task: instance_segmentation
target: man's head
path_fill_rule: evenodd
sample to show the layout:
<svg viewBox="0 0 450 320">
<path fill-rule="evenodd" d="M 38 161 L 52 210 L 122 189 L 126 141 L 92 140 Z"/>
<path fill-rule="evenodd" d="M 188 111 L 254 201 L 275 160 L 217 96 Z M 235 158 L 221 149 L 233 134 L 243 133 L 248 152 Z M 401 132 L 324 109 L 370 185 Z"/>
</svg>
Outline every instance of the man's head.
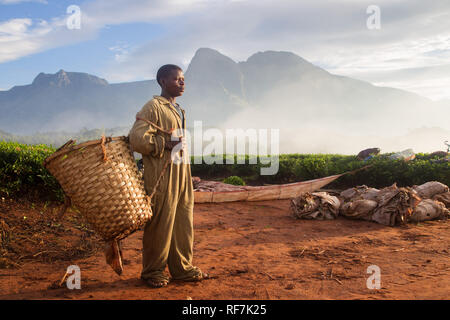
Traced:
<svg viewBox="0 0 450 320">
<path fill-rule="evenodd" d="M 181 68 L 175 65 L 171 64 L 167 64 L 160 67 L 157 73 L 157 82 L 161 87 L 163 92 L 173 97 L 181 96 L 184 91 L 184 76 L 183 72 Z"/>
</svg>

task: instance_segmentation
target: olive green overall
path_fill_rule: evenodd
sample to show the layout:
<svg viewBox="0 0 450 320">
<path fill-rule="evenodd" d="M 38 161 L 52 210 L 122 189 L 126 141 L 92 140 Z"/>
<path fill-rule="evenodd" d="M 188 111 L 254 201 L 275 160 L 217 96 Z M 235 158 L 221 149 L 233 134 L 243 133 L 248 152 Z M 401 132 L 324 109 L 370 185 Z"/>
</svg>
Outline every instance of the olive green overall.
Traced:
<svg viewBox="0 0 450 320">
<path fill-rule="evenodd" d="M 193 251 L 193 218 L 194 196 L 190 164 L 186 161 L 177 165 L 171 161 L 160 181 L 152 200 L 153 217 L 145 226 L 143 240 L 143 269 L 141 275 L 141 279 L 168 280 L 164 272 L 167 264 L 173 279 L 189 279 L 199 274 L 200 270 L 192 265 Z M 165 142 L 171 137 L 161 133 L 153 126 L 142 120 L 136 120 L 129 134 L 130 143 L 133 150 L 142 154 L 144 169 L 144 179 L 146 192 L 150 195 L 162 171 L 167 159 L 171 159 L 171 151 L 164 149 Z M 177 111 L 168 100 L 161 96 L 154 96 L 152 100 L 146 103 L 136 116 L 150 121 L 165 130 L 182 128 L 181 119 Z M 187 152 L 183 152 L 183 157 L 188 157 Z M 182 126 L 186 128 L 186 120 Z"/>
</svg>

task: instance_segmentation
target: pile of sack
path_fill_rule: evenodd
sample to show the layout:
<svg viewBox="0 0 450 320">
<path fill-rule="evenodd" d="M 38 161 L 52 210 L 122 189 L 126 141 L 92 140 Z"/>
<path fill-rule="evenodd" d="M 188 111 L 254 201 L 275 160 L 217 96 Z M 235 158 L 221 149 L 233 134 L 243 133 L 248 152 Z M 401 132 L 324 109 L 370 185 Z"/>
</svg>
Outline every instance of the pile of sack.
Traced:
<svg viewBox="0 0 450 320">
<path fill-rule="evenodd" d="M 295 217 L 301 219 L 305 219 L 328 220 L 335 219 L 339 213 L 340 201 L 336 196 L 332 196 L 325 192 L 319 192 L 311 193 L 307 192 L 296 198 L 292 200 L 291 205 L 292 210 Z"/>
<path fill-rule="evenodd" d="M 338 195 L 333 196 L 325 192 L 305 193 L 292 200 L 291 209 L 295 218 L 320 220 L 329 219 L 335 219 L 339 214 L 350 219 L 357 219 L 376 222 L 384 225 L 393 226 L 413 221 L 415 222 L 447 218 L 450 214 L 450 194 L 448 186 L 436 181 L 431 181 L 418 186 L 400 188 L 395 185 L 381 189 L 370 188 L 365 185 L 359 186 L 345 190 Z"/>
</svg>

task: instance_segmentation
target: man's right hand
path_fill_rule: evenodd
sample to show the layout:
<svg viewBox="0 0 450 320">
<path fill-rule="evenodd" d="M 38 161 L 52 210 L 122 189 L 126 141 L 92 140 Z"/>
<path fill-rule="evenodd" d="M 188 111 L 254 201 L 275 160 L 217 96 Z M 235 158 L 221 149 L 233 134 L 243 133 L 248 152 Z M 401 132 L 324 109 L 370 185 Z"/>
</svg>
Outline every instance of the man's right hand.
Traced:
<svg viewBox="0 0 450 320">
<path fill-rule="evenodd" d="M 164 148 L 167 150 L 172 150 L 175 146 L 181 142 L 180 140 L 176 141 L 166 141 L 165 144 Z"/>
</svg>

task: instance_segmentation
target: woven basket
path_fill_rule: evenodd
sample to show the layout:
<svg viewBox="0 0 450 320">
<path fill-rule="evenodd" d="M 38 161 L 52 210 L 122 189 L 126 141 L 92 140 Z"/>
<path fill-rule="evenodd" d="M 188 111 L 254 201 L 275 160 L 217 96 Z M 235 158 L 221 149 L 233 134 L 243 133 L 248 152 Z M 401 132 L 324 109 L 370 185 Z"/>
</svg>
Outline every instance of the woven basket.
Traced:
<svg viewBox="0 0 450 320">
<path fill-rule="evenodd" d="M 57 180 L 66 194 L 96 232 L 106 241 L 123 239 L 143 226 L 152 216 L 150 198 L 145 191 L 142 176 L 138 169 L 127 137 L 103 137 L 102 139 L 85 142 L 75 146 L 72 140 L 68 142 L 45 160 L 44 165 Z"/>
</svg>

